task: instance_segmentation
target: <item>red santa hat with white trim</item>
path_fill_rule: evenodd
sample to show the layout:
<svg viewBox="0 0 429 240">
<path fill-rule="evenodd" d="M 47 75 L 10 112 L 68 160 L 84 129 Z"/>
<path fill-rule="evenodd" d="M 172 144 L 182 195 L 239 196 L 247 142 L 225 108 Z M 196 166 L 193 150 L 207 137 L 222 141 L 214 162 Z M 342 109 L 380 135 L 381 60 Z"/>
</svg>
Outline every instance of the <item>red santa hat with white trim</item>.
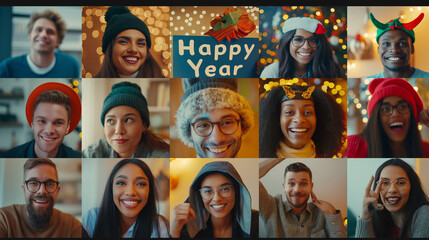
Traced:
<svg viewBox="0 0 429 240">
<path fill-rule="evenodd" d="M 323 34 L 327 32 L 325 28 L 323 26 L 321 22 L 313 18 L 305 17 L 294 17 L 288 19 L 284 22 L 283 31 L 285 33 L 289 31 L 295 30 L 298 29 L 302 29 L 312 33 L 319 34 Z"/>
</svg>

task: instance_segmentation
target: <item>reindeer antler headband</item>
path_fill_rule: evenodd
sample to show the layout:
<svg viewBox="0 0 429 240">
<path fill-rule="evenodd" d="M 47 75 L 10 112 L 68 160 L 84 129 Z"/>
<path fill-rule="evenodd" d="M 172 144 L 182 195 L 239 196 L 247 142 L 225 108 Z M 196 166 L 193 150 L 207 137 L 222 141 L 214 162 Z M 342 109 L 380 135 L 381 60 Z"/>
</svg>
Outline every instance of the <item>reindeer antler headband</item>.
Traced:
<svg viewBox="0 0 429 240">
<path fill-rule="evenodd" d="M 399 29 L 405 32 L 410 36 L 413 43 L 414 43 L 415 39 L 415 35 L 413 30 L 422 20 L 424 16 L 424 13 L 421 13 L 417 18 L 412 21 L 408 23 L 401 23 L 398 18 L 388 21 L 390 22 L 384 23 L 384 24 L 380 22 L 374 17 L 372 13 L 369 14 L 371 21 L 377 29 L 377 33 L 376 40 L 378 42 L 381 35 L 387 31 Z"/>
<path fill-rule="evenodd" d="M 312 98 L 312 94 L 315 89 L 315 86 L 311 86 L 306 89 L 305 91 L 297 90 L 294 91 L 291 87 L 284 85 L 283 87 L 282 85 L 284 92 L 285 90 L 285 95 L 281 100 L 281 102 L 289 100 L 297 99 L 298 100 L 315 100 Z"/>
</svg>

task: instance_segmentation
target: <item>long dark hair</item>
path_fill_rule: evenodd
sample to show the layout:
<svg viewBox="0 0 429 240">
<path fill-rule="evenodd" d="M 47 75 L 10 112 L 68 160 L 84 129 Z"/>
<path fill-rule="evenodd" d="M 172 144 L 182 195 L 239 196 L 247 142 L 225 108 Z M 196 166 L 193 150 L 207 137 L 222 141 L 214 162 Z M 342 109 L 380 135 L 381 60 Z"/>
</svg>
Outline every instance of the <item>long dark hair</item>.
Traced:
<svg viewBox="0 0 429 240">
<path fill-rule="evenodd" d="M 169 151 L 170 149 L 170 145 L 163 140 L 163 139 L 159 137 L 150 130 L 148 128 L 143 134 L 142 132 L 142 137 L 140 141 L 141 142 L 145 145 L 144 146 L 148 148 L 148 149 L 157 150 Z"/>
<path fill-rule="evenodd" d="M 338 153 L 342 146 L 345 139 L 343 133 L 346 129 L 345 115 L 343 110 L 340 105 L 335 102 L 330 96 L 316 87 L 312 94 L 316 115 L 317 124 L 316 129 L 312 137 L 316 147 L 316 157 L 331 157 Z M 279 147 L 279 142 L 284 139 L 280 124 L 281 104 L 281 100 L 285 93 L 282 87 L 278 86 L 273 88 L 260 99 L 259 110 L 259 156 L 272 158 L 276 157 L 276 151 Z M 304 91 L 308 88 L 292 84 L 291 88 L 295 91 L 297 90 Z"/>
<path fill-rule="evenodd" d="M 108 179 L 101 204 L 99 213 L 93 235 L 96 238 L 122 238 L 120 227 L 120 213 L 113 200 L 113 185 L 114 177 L 120 168 L 127 164 L 134 164 L 141 168 L 147 177 L 149 182 L 149 193 L 147 203 L 138 215 L 133 233 L 133 237 L 138 238 L 149 238 L 151 235 L 155 226 L 158 237 L 160 232 L 159 227 L 159 217 L 157 211 L 157 200 L 155 183 L 154 178 L 147 164 L 138 159 L 123 159 L 115 165 Z"/>
<path fill-rule="evenodd" d="M 335 60 L 330 46 L 325 35 L 323 34 L 314 34 L 315 38 L 317 36 L 320 43 L 317 49 L 313 58 L 308 65 L 308 67 L 311 67 L 312 73 L 312 77 L 323 78 L 344 78 L 346 77 L 343 71 L 339 65 Z M 297 30 L 293 30 L 285 33 L 280 40 L 278 53 L 279 67 L 279 78 L 290 78 L 295 76 L 295 68 L 294 64 L 295 60 L 290 53 L 290 47 L 291 41 L 295 34 Z"/>
<path fill-rule="evenodd" d="M 147 55 L 145 61 L 139 69 L 139 74 L 138 72 L 137 78 L 161 78 L 165 77 L 162 73 L 161 67 L 159 65 L 152 56 L 148 48 L 147 50 Z M 102 64 L 99 72 L 96 76 L 96 78 L 120 78 L 120 77 L 113 63 L 112 58 L 113 41 L 108 44 L 105 54 L 105 57 Z"/>
<path fill-rule="evenodd" d="M 379 101 L 375 106 L 370 117 L 369 118 L 368 123 L 364 129 L 361 135 L 366 140 L 368 149 L 366 157 L 373 158 L 385 158 L 393 157 L 393 153 L 389 143 L 390 140 L 383 129 L 381 123 L 380 112 L 379 114 L 382 101 Z M 414 116 L 413 111 L 410 111 L 410 124 L 408 132 L 405 141 L 406 156 L 399 156 L 401 157 L 418 158 L 423 156 L 422 138 L 420 132 L 418 128 L 417 122 Z M 412 107 L 409 103 L 409 108 L 412 109 Z"/>
<path fill-rule="evenodd" d="M 410 182 L 411 189 L 410 189 L 408 201 L 403 208 L 404 213 L 403 220 L 403 226 L 401 230 L 400 237 L 403 238 L 410 237 L 412 236 L 411 229 L 411 222 L 414 214 L 417 209 L 423 205 L 429 204 L 428 197 L 425 193 L 422 188 L 421 182 L 418 176 L 412 168 L 412 167 L 402 160 L 397 158 L 395 159 L 391 159 L 383 163 L 376 171 L 374 179 L 379 179 L 382 170 L 387 166 L 396 166 L 400 167 L 405 171 Z M 371 210 L 372 220 L 374 232 L 376 237 L 389 237 L 391 229 L 394 225 L 394 223 L 390 213 L 385 207 L 382 211 L 375 210 Z M 377 184 L 374 182 L 373 186 L 373 190 L 375 190 Z M 379 198 L 378 203 L 382 204 L 381 198 Z"/>
</svg>

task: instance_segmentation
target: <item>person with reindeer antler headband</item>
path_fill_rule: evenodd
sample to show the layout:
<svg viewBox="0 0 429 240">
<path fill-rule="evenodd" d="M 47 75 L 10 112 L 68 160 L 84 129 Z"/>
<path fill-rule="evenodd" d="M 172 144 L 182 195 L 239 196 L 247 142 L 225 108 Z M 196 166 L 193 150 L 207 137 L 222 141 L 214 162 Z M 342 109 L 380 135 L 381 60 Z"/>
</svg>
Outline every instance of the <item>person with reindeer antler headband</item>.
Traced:
<svg viewBox="0 0 429 240">
<path fill-rule="evenodd" d="M 278 54 L 278 61 L 267 66 L 261 73 L 261 78 L 292 78 L 290 77 L 307 78 L 321 77 L 328 78 L 344 78 L 345 74 L 339 65 L 335 60 L 332 50 L 325 35 L 326 31 L 321 22 L 315 19 L 307 17 L 295 17 L 290 18 L 285 21 L 282 29 L 284 34 L 280 40 Z"/>
<path fill-rule="evenodd" d="M 414 52 L 415 33 L 413 29 L 421 22 L 425 13 L 421 13 L 417 18 L 410 22 L 406 23 L 400 22 L 399 18 L 393 19 L 386 23 L 382 23 L 377 20 L 372 13 L 369 13 L 371 21 L 377 29 L 377 33 L 376 40 L 379 45 L 377 49 L 383 68 L 382 72 L 369 76 L 369 78 L 429 78 L 429 73 L 411 66 L 410 59 L 411 61 L 411 56 Z"/>
<path fill-rule="evenodd" d="M 345 121 L 345 115 L 343 109 L 330 96 L 314 86 L 283 85 L 274 87 L 263 96 L 260 101 L 259 156 L 263 157 L 276 158 L 274 157 L 296 158 L 332 157 L 339 152 L 345 138 L 342 133 L 346 130 Z"/>
</svg>

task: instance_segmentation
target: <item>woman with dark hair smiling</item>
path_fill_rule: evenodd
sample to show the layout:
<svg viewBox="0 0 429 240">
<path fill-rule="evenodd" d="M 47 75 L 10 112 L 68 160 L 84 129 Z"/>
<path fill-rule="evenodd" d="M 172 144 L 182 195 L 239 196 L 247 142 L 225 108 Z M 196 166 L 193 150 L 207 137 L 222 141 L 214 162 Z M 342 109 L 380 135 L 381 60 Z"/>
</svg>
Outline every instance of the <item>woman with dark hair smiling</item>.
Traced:
<svg viewBox="0 0 429 240">
<path fill-rule="evenodd" d="M 96 77 L 99 78 L 149 78 L 157 78 L 164 77 L 160 67 L 151 54 L 149 50 L 151 46 L 151 39 L 150 32 L 146 24 L 141 20 L 130 12 L 129 8 L 122 6 L 113 6 L 108 9 L 105 14 L 106 27 L 102 41 L 102 50 L 105 55 L 100 71 Z"/>
<path fill-rule="evenodd" d="M 174 207 L 171 219 L 171 226 L 170 233 L 173 238 L 190 238 L 258 238 L 258 212 L 251 209 L 251 197 L 249 192 L 239 174 L 231 163 L 224 161 L 206 163 L 199 172 L 192 183 L 189 192 L 189 196 L 185 203 L 181 203 Z"/>
<path fill-rule="evenodd" d="M 419 130 L 418 129 L 419 114 L 423 109 L 423 104 L 421 98 L 410 83 L 403 79 L 391 78 L 393 79 L 375 79 L 370 82 L 368 89 L 372 95 L 368 103 L 368 108 L 369 121 L 361 134 L 348 136 L 347 141 L 347 157 L 357 158 L 396 157 L 405 157 L 410 158 L 429 157 L 429 143 L 423 141 Z"/>
<path fill-rule="evenodd" d="M 382 164 L 371 179 L 365 190 L 365 194 L 363 199 L 362 212 L 360 217 L 358 217 L 356 229 L 356 237 L 366 238 L 370 237 L 399 238 L 429 238 L 429 201 L 427 196 L 423 190 L 422 185 L 418 176 L 409 164 L 400 159 L 390 159 Z"/>
<path fill-rule="evenodd" d="M 167 220 L 157 212 L 157 199 L 154 178 L 147 164 L 140 160 L 136 159 L 123 159 L 115 165 L 108 179 L 100 207 L 91 209 L 83 218 L 82 224 L 84 229 L 89 236 L 95 238 L 152 238 L 169 237 Z"/>
<path fill-rule="evenodd" d="M 283 85 L 283 86 L 274 87 L 269 91 L 260 99 L 259 138 L 259 156 L 262 157 L 274 158 L 278 157 L 287 158 L 300 158 L 331 157 L 339 152 L 343 144 L 345 137 L 343 133 L 346 129 L 344 112 L 341 107 L 330 96 L 314 86 Z"/>
<path fill-rule="evenodd" d="M 267 66 L 261 73 L 261 78 L 316 78 L 345 78 L 345 74 L 335 59 L 328 41 L 324 34 L 326 31 L 321 22 L 315 19 L 307 17 L 295 17 L 287 19 L 284 23 L 283 28 L 284 34 L 280 40 L 278 51 L 278 61 Z"/>
</svg>

